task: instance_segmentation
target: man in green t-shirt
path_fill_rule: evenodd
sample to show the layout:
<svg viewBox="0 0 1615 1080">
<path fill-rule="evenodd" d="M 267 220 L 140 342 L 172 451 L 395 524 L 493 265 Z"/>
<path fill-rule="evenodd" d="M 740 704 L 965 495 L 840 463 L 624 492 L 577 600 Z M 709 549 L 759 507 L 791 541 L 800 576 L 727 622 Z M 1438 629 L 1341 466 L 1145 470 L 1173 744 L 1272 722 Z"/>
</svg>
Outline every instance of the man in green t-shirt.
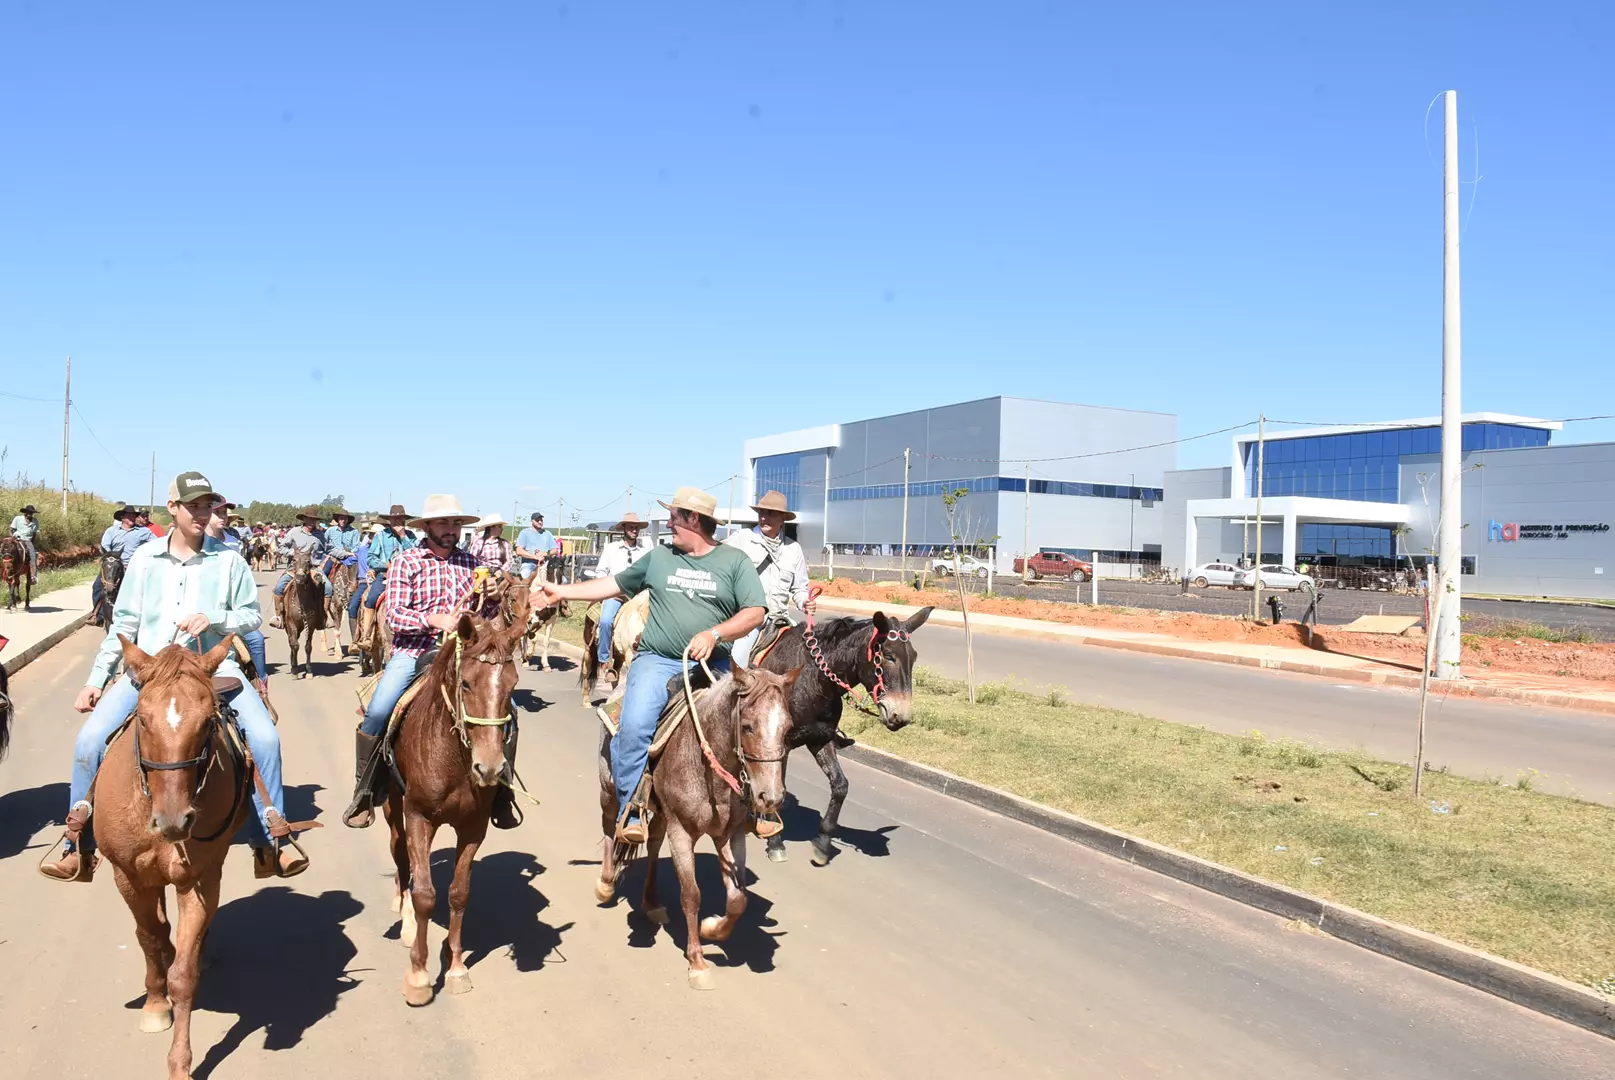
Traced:
<svg viewBox="0 0 1615 1080">
<path fill-rule="evenodd" d="M 751 561 L 741 550 L 716 543 L 715 497 L 694 487 L 683 487 L 663 506 L 669 510 L 672 547 L 658 546 L 617 576 L 567 585 L 549 584 L 539 574 L 531 587 L 535 606 L 551 606 L 563 600 L 591 601 L 629 598 L 646 589 L 650 592 L 648 621 L 629 671 L 616 737 L 612 741 L 611 765 L 620 807 L 628 806 L 644 772 L 657 721 L 668 700 L 668 681 L 682 673 L 682 655 L 687 648 L 690 661 L 708 660 L 715 672 L 729 670 L 729 644 L 760 626 L 766 611 L 766 595 Z M 636 813 L 631 812 L 619 830 L 618 839 L 631 844 L 644 844 L 647 831 Z"/>
</svg>

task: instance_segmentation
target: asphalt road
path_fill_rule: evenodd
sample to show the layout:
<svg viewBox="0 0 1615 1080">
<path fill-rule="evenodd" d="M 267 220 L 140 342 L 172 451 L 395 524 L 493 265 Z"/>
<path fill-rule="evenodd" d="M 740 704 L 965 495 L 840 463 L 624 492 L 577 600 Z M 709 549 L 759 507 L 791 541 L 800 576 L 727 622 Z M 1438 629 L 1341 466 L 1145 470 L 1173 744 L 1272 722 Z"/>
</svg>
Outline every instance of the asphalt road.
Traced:
<svg viewBox="0 0 1615 1080">
<path fill-rule="evenodd" d="M 839 857 L 820 870 L 805 857 L 817 813 L 799 808 L 788 813 L 789 863 L 768 864 L 754 841 L 752 904 L 732 942 L 708 950 L 718 963 L 718 989 L 705 995 L 685 987 L 681 920 L 659 931 L 619 905 L 596 907 L 595 720 L 579 707 L 570 673 L 524 674 L 521 772 L 544 802 L 517 832 L 493 834 L 475 871 L 466 934 L 475 992 L 410 1010 L 399 993 L 406 964 L 389 898 L 384 832 L 344 830 L 335 820 L 349 788 L 354 674 L 326 661 L 307 682 L 274 677 L 293 818 L 319 810 L 329 827 L 309 835 L 312 870 L 285 885 L 254 883 L 244 850 L 229 862 L 194 1025 L 198 1077 L 686 1076 L 895 1077 L 933 1076 L 1615 1078 L 1615 1050 L 1607 1040 L 1326 937 L 1294 931 L 1280 921 L 854 765 Z M 97 639 L 85 630 L 14 679 L 20 714 L 11 758 L 0 768 L 0 1031 L 0 1073 L 8 1077 L 159 1077 L 169 1037 L 137 1032 L 142 967 L 129 916 L 105 872 L 89 886 L 45 882 L 33 869 L 61 814 L 75 717 L 68 709 Z M 790 784 L 808 808 L 823 805 L 823 778 L 801 757 L 791 763 Z M 701 855 L 706 912 L 720 909 L 714 856 Z M 270 659 L 285 658 L 284 640 L 274 636 Z"/>
<path fill-rule="evenodd" d="M 1386 760 L 1411 762 L 1416 738 L 1417 696 L 1414 690 L 1332 682 L 1326 678 L 1103 648 L 979 633 L 975 635 L 976 673 L 983 680 L 1011 679 L 1028 688 L 1065 686 L 1072 700 L 1118 708 L 1234 734 L 1257 730 L 1269 737 L 1287 736 L 1334 748 L 1359 749 Z M 1435 697 L 1427 715 L 1427 762 L 1476 779 L 1498 778 L 1512 784 L 1524 770 L 1536 770 L 1539 789 L 1615 804 L 1615 716 L 1484 699 Z M 963 629 L 927 624 L 914 639 L 920 662 L 957 678 L 965 674 Z"/>
</svg>

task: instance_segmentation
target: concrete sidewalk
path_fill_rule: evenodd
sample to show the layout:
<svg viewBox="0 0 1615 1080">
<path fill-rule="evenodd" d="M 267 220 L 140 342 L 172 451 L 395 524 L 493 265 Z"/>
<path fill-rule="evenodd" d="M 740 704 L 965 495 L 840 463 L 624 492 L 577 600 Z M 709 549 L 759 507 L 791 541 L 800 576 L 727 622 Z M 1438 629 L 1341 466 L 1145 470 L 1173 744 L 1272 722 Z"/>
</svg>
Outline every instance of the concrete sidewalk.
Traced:
<svg viewBox="0 0 1615 1080">
<path fill-rule="evenodd" d="M 0 653 L 7 675 L 13 674 L 84 625 L 92 618 L 91 583 L 87 583 L 38 595 L 34 600 L 31 611 L 0 611 L 0 637 L 8 640 Z"/>
<path fill-rule="evenodd" d="M 1390 663 L 1293 646 L 1186 640 L 1163 634 L 1064 624 L 1000 615 L 972 613 L 971 629 L 997 635 L 1103 647 L 1322 676 L 1337 680 L 1416 688 L 1421 681 L 1418 671 Z M 1575 679 L 1485 671 L 1452 684 L 1439 684 L 1440 695 L 1487 697 L 1615 714 L 1615 687 L 1606 688 Z M 905 617 L 919 611 L 918 607 L 823 596 L 818 601 L 819 610 L 867 616 L 878 610 Z M 957 610 L 935 609 L 929 619 L 944 625 L 961 626 L 964 618 Z"/>
</svg>

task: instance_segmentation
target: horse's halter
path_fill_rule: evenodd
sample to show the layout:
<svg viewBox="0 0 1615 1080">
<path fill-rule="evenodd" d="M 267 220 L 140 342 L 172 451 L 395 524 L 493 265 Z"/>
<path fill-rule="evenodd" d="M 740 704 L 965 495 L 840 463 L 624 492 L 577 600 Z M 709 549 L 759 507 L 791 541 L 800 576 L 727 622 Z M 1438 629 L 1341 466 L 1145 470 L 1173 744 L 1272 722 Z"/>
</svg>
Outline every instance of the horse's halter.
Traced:
<svg viewBox="0 0 1615 1080">
<path fill-rule="evenodd" d="M 872 627 L 871 637 L 866 649 L 866 659 L 873 664 L 876 672 L 874 686 L 869 690 L 867 703 L 861 700 L 854 686 L 841 679 L 833 672 L 823 654 L 814 629 L 814 618 L 809 614 L 804 630 L 804 637 L 811 657 L 822 674 L 835 685 L 841 688 L 860 712 L 879 717 L 878 708 L 885 693 L 884 667 L 886 663 L 896 661 L 886 651 L 887 643 L 911 642 L 911 631 L 899 626 L 891 626 L 883 636 L 878 627 Z M 810 595 L 810 599 L 823 589 L 816 585 Z"/>
<path fill-rule="evenodd" d="M 455 637 L 454 682 L 455 692 L 452 700 L 446 687 L 439 683 L 440 693 L 451 714 L 452 725 L 464 747 L 470 749 L 470 740 L 467 725 L 493 727 L 503 727 L 515 721 L 512 713 L 499 718 L 473 716 L 466 713 L 464 705 L 464 682 L 462 676 L 464 658 L 464 641 L 456 632 Z M 496 654 L 485 652 L 472 658 L 479 662 L 501 665 L 513 662 L 513 656 L 501 657 Z"/>
</svg>

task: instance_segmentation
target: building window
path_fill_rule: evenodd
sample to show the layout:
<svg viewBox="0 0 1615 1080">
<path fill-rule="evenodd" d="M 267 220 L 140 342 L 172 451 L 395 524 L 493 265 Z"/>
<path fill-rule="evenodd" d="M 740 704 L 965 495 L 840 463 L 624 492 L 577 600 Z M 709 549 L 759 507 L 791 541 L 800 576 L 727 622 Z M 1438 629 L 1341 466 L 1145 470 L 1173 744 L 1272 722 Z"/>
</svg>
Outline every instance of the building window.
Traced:
<svg viewBox="0 0 1615 1080">
<path fill-rule="evenodd" d="M 1030 493 L 1082 497 L 1120 499 L 1139 502 L 1148 508 L 1165 496 L 1161 488 L 1038 479 L 1030 480 Z M 963 487 L 973 493 L 1013 492 L 1022 493 L 1027 490 L 1027 482 L 1023 477 L 989 476 L 946 480 L 909 482 L 908 489 L 910 497 L 939 497 L 945 492 Z M 903 484 L 857 485 L 830 488 L 830 501 L 847 501 L 903 497 Z M 759 470 L 759 489 L 764 488 Z"/>
</svg>

